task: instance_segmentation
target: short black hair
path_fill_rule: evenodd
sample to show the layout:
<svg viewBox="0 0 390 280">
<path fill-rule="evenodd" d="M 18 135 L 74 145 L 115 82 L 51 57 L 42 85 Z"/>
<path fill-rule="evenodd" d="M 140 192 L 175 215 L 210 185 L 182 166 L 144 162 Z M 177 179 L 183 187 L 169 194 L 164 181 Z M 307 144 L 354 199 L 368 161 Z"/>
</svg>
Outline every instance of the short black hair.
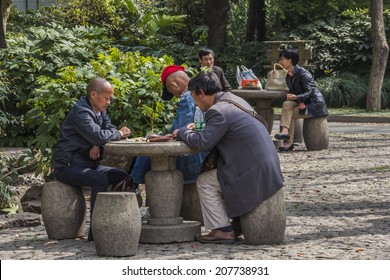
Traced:
<svg viewBox="0 0 390 280">
<path fill-rule="evenodd" d="M 212 95 L 214 94 L 222 91 L 222 87 L 221 83 L 216 74 L 212 71 L 200 71 L 195 77 L 190 80 L 188 86 L 188 90 L 193 91 L 198 95 L 201 91 L 202 90 L 207 95 Z"/>
<path fill-rule="evenodd" d="M 199 53 L 198 54 L 199 59 L 202 59 L 203 56 L 206 56 L 211 54 L 214 58 L 214 54 L 213 50 L 212 50 L 209 48 L 205 48 L 207 47 L 200 49 Z"/>
<path fill-rule="evenodd" d="M 295 49 L 285 49 L 281 51 L 279 55 L 279 60 L 282 56 L 283 57 L 287 59 L 291 59 L 294 66 L 299 63 L 299 54 L 297 50 Z"/>
</svg>

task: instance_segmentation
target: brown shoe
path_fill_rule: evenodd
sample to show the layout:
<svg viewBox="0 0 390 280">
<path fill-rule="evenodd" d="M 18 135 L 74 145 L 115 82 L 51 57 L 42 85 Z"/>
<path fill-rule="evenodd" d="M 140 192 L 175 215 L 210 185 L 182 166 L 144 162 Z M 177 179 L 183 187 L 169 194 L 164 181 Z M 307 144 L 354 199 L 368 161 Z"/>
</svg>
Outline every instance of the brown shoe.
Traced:
<svg viewBox="0 0 390 280">
<path fill-rule="evenodd" d="M 195 239 L 200 242 L 206 244 L 212 243 L 221 244 L 231 244 L 235 243 L 235 235 L 234 231 L 227 232 L 223 232 L 219 230 L 213 229 L 209 234 L 205 235 L 203 235 L 199 234 L 195 236 Z"/>
</svg>

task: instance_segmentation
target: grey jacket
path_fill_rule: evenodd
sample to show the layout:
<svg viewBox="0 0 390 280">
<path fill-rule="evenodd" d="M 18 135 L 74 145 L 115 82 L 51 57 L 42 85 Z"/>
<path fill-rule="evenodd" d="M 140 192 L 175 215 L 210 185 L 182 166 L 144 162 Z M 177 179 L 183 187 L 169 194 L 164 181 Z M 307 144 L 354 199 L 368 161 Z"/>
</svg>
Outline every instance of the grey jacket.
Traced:
<svg viewBox="0 0 390 280">
<path fill-rule="evenodd" d="M 323 117 L 328 115 L 326 104 L 323 96 L 316 86 L 313 79 L 311 74 L 305 69 L 295 64 L 293 71 L 294 76 L 292 77 L 286 76 L 286 82 L 290 92 L 298 96 L 297 103 L 303 102 L 307 105 L 305 110 L 300 110 L 300 114 L 307 115 L 314 117 Z"/>
<path fill-rule="evenodd" d="M 92 160 L 89 155 L 89 151 L 93 145 L 101 147 L 101 155 L 103 152 L 103 145 L 112 140 L 118 140 L 122 137 L 114 125 L 113 126 L 105 110 L 100 116 L 97 116 L 87 98 L 84 96 L 78 101 L 65 118 L 61 128 L 60 134 L 53 156 L 55 168 L 60 168 L 66 166 L 81 166 L 91 168 L 95 168 L 98 166 L 100 159 L 96 160 Z"/>
<path fill-rule="evenodd" d="M 181 128 L 178 132 L 178 137 L 192 147 L 201 151 L 209 151 L 216 145 L 220 155 L 217 170 L 218 180 L 222 189 L 229 217 L 236 217 L 245 214 L 283 187 L 283 178 L 277 153 L 266 127 L 255 118 L 232 104 L 225 102 L 219 102 L 220 99 L 231 99 L 250 110 L 254 110 L 246 101 L 228 92 L 221 92 L 216 95 L 215 104 L 206 111 L 206 124 L 203 131 L 198 132 Z"/>
</svg>

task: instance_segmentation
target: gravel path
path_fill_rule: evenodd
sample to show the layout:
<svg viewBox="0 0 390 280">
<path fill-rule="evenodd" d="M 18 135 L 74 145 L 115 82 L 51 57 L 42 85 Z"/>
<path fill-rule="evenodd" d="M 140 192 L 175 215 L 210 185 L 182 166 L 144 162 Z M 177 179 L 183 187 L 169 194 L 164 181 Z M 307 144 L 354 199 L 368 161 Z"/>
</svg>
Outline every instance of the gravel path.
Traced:
<svg viewBox="0 0 390 280">
<path fill-rule="evenodd" d="M 372 134 L 345 134 L 331 132 L 329 150 L 317 151 L 305 151 L 304 146 L 298 146 L 295 152 L 279 154 L 286 184 L 285 192 L 287 213 L 287 225 L 284 244 L 278 245 L 251 246 L 240 243 L 231 246 L 221 245 L 205 245 L 195 242 L 153 245 L 140 243 L 137 256 L 124 259 L 151 259 L 155 260 L 184 259 L 219 259 L 223 260 L 234 259 L 277 259 L 281 260 L 300 259 L 365 259 L 390 259 L 390 135 Z M 0 259 L 106 259 L 96 255 L 94 243 L 83 240 L 62 240 L 58 241 L 48 240 L 43 226 L 5 229 L 0 231 Z"/>
</svg>

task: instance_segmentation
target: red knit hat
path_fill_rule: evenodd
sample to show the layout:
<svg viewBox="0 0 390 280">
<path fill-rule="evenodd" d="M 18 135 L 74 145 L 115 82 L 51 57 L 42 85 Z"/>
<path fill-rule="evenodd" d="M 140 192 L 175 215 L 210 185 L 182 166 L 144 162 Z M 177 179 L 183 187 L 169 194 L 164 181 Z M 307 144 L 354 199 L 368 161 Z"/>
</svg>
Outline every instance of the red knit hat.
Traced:
<svg viewBox="0 0 390 280">
<path fill-rule="evenodd" d="M 175 65 L 173 64 L 174 65 L 167 66 L 164 68 L 161 74 L 161 80 L 164 87 L 163 86 L 162 99 L 165 100 L 170 100 L 173 98 L 173 94 L 171 93 L 167 90 L 165 85 L 167 77 L 173 73 L 179 71 L 183 71 L 184 73 L 184 67 Z"/>
</svg>

